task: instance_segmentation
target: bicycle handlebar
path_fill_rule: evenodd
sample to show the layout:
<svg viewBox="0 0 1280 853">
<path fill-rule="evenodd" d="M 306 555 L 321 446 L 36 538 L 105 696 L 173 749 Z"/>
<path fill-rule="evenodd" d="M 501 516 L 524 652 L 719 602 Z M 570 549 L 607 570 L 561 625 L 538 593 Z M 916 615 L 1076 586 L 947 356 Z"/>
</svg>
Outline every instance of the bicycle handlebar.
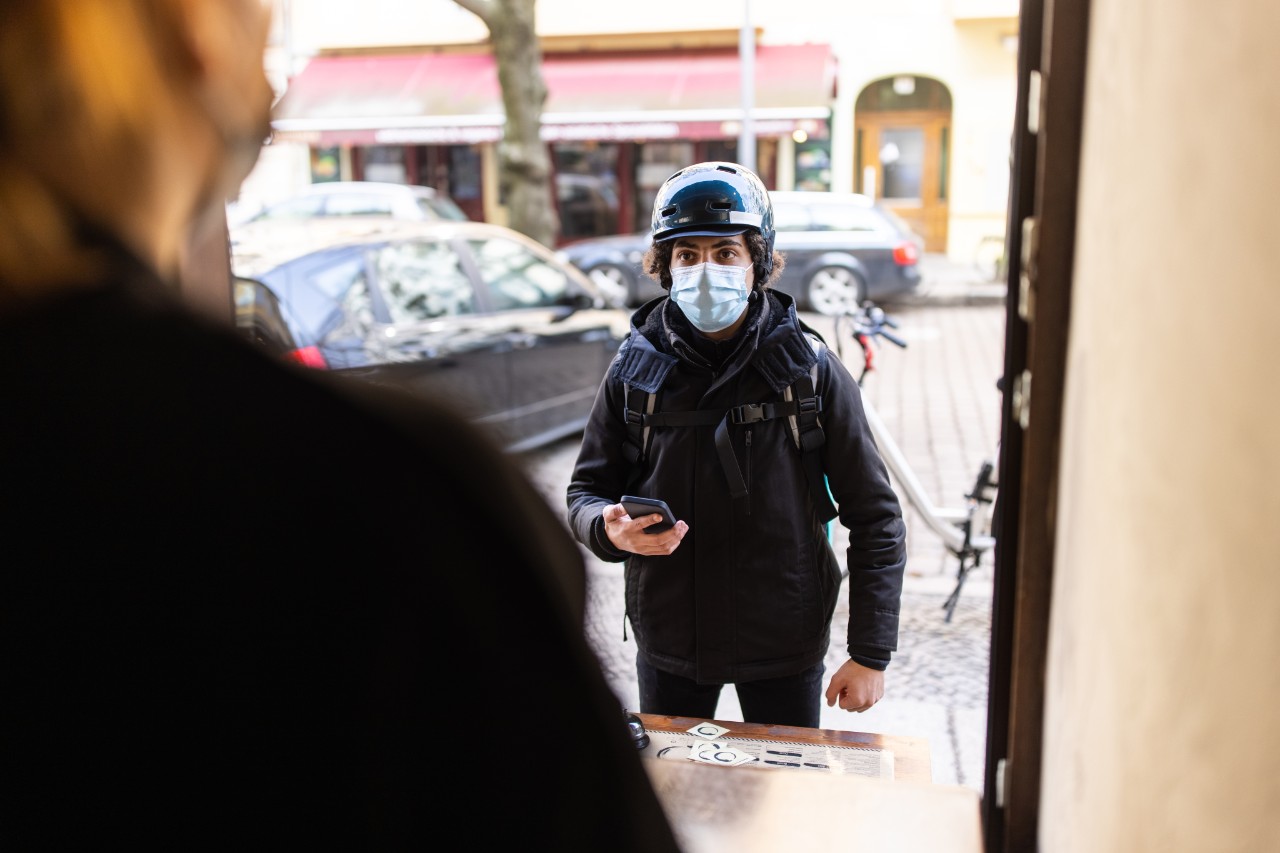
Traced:
<svg viewBox="0 0 1280 853">
<path fill-rule="evenodd" d="M 853 319 L 858 325 L 857 333 L 863 334 L 870 338 L 880 337 L 885 339 L 901 348 L 907 348 L 907 342 L 893 333 L 886 331 L 886 327 L 894 329 L 898 328 L 897 322 L 883 311 L 883 309 L 869 302 L 864 302 Z"/>
<path fill-rule="evenodd" d="M 907 341 L 886 329 L 897 329 L 898 323 L 880 308 L 869 301 L 865 301 L 853 311 L 837 316 L 835 322 L 835 330 L 838 354 L 843 358 L 841 327 L 844 322 L 852 324 L 851 336 L 863 350 L 864 362 L 858 381 L 860 385 L 866 375 L 874 369 L 873 349 L 870 342 L 877 338 L 883 339 L 901 348 L 907 348 Z"/>
<path fill-rule="evenodd" d="M 880 329 L 876 331 L 876 334 L 901 348 L 907 348 L 907 342 L 903 339 L 893 334 Z"/>
<path fill-rule="evenodd" d="M 837 337 L 842 322 L 846 321 L 852 324 L 851 336 L 861 344 L 863 339 L 883 338 L 901 348 L 907 348 L 907 341 L 887 330 L 898 328 L 898 323 L 879 307 L 868 301 L 863 303 L 854 311 L 840 315 L 836 319 Z"/>
</svg>

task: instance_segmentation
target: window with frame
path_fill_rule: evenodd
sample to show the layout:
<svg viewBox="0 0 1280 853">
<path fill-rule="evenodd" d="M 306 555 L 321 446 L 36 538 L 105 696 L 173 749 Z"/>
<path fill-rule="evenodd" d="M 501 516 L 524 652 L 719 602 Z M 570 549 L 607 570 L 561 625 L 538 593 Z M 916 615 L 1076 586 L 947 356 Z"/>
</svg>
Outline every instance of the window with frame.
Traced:
<svg viewBox="0 0 1280 853">
<path fill-rule="evenodd" d="M 319 196 L 309 196 L 286 200 L 268 207 L 252 219 L 257 220 L 279 220 L 304 219 L 321 215 L 324 199 Z"/>
<path fill-rule="evenodd" d="M 394 213 L 393 200 L 389 197 L 370 194 L 354 194 L 335 194 L 329 197 L 325 211 L 325 216 L 390 216 Z"/>
<path fill-rule="evenodd" d="M 811 208 L 812 220 L 811 230 L 820 231 L 865 231 L 872 232 L 884 229 L 884 222 L 872 209 L 841 205 L 815 205 Z"/>
<path fill-rule="evenodd" d="M 805 205 L 774 201 L 773 206 L 775 230 L 792 232 L 813 230 L 812 221 L 809 210 Z"/>
<path fill-rule="evenodd" d="M 527 247 L 512 240 L 500 238 L 469 241 L 483 280 L 488 288 L 493 310 L 505 310 L 551 306 L 560 304 L 568 288 L 567 276 L 562 270 Z"/>
<path fill-rule="evenodd" d="M 373 263 L 392 323 L 422 322 L 439 318 L 472 314 L 476 311 L 474 287 L 453 247 L 445 240 L 425 239 L 388 244 L 375 250 Z"/>
</svg>

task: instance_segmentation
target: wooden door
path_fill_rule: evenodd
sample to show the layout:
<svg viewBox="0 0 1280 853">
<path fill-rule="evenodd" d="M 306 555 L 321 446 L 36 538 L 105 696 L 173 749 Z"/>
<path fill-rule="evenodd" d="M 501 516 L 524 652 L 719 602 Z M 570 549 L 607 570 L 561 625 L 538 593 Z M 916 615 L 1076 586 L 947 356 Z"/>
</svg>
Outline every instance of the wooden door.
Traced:
<svg viewBox="0 0 1280 853">
<path fill-rule="evenodd" d="M 949 209 L 948 194 L 950 146 L 950 113 L 930 110 L 870 112 L 859 114 L 855 120 L 855 185 L 858 191 L 875 197 L 906 220 L 924 240 L 926 251 L 943 252 L 946 248 Z"/>
</svg>

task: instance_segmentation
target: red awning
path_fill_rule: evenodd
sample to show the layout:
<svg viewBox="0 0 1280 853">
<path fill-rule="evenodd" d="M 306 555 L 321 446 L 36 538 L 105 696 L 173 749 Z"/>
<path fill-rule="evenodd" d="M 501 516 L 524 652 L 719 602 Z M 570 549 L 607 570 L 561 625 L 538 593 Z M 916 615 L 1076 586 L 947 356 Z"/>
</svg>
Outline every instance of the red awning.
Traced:
<svg viewBox="0 0 1280 853">
<path fill-rule="evenodd" d="M 316 144 L 395 144 L 470 143 L 500 139 L 504 117 L 495 61 L 490 54 L 426 53 L 398 55 L 318 57 L 293 79 L 277 108 L 273 126 L 281 137 L 305 139 Z M 543 70 L 549 96 L 543 112 L 543 137 L 549 141 L 570 139 L 736 138 L 741 117 L 740 64 L 736 49 L 544 57 Z M 825 134 L 835 87 L 835 61 L 828 45 L 759 46 L 756 51 L 753 123 L 758 135 L 778 135 L 802 127 L 813 137 Z"/>
</svg>

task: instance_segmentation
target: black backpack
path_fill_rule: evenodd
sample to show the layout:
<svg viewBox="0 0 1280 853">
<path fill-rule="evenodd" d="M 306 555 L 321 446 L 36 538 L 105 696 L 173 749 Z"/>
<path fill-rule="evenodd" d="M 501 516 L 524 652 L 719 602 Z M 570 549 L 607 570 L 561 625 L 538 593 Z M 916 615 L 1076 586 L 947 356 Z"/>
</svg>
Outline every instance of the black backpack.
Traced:
<svg viewBox="0 0 1280 853">
<path fill-rule="evenodd" d="M 633 484 L 646 460 L 651 428 L 656 427 L 687 427 L 716 425 L 715 442 L 718 454 L 728 482 L 731 496 L 736 500 L 746 497 L 747 489 L 729 440 L 728 428 L 730 424 L 745 424 L 785 417 L 789 419 L 794 442 L 801 453 L 806 477 L 814 505 L 822 522 L 829 523 L 838 514 L 828 489 L 819 451 L 825 441 L 820 419 L 823 399 L 816 394 L 819 370 L 826 368 L 826 345 L 819 334 L 802 323 L 807 339 L 818 357 L 812 369 L 783 390 L 783 400 L 763 403 L 749 403 L 732 407 L 727 410 L 701 410 L 674 412 L 655 411 L 657 395 L 624 383 L 624 412 L 628 433 L 623 453 L 636 470 L 631 479 Z"/>
</svg>

